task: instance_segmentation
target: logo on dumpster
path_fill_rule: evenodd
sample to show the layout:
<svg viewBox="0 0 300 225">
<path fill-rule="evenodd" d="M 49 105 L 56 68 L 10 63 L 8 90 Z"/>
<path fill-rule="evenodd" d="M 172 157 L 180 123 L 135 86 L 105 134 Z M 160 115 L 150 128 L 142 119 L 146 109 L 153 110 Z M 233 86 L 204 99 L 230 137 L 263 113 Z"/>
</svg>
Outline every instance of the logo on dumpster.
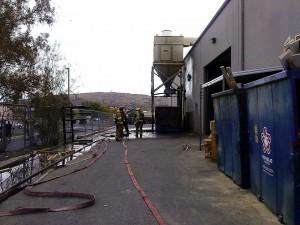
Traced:
<svg viewBox="0 0 300 225">
<path fill-rule="evenodd" d="M 271 142 L 271 135 L 267 132 L 267 128 L 265 127 L 264 126 L 263 131 L 261 134 L 261 138 L 263 146 L 263 152 L 269 154 L 270 154 L 271 150 L 270 146 Z"/>
</svg>

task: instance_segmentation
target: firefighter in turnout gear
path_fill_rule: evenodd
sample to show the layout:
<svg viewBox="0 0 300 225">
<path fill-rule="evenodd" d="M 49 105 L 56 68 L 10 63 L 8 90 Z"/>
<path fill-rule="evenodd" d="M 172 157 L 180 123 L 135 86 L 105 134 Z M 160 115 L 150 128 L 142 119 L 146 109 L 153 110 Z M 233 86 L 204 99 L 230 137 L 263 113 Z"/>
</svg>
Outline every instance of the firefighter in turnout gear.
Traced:
<svg viewBox="0 0 300 225">
<path fill-rule="evenodd" d="M 122 115 L 120 111 L 121 110 L 117 110 L 116 116 L 115 117 L 116 131 L 116 135 L 115 137 L 117 141 L 121 141 L 123 137 L 123 120 Z"/>
<path fill-rule="evenodd" d="M 127 117 L 124 111 L 124 107 L 120 106 L 122 107 L 119 107 L 120 112 L 122 117 L 123 123 L 123 127 L 125 128 L 126 134 L 124 136 L 128 137 L 129 136 L 128 121 Z"/>
<path fill-rule="evenodd" d="M 143 126 L 143 125 L 145 122 L 145 120 L 144 113 L 142 112 L 140 107 L 137 107 L 136 109 L 136 113 L 134 117 L 134 122 L 136 129 L 136 136 L 137 138 L 139 134 L 141 139 L 142 138 Z"/>
</svg>

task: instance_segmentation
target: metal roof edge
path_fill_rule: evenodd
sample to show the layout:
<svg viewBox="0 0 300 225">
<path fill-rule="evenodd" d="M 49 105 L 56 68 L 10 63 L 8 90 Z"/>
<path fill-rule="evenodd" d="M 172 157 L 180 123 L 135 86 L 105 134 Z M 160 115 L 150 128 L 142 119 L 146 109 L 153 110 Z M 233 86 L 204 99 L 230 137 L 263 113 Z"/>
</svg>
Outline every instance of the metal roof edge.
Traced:
<svg viewBox="0 0 300 225">
<path fill-rule="evenodd" d="M 236 77 L 255 74 L 261 73 L 272 72 L 276 72 L 281 71 L 283 70 L 282 66 L 274 66 L 276 67 L 271 67 L 263 68 L 248 70 L 233 72 L 233 76 Z M 208 82 L 204 83 L 201 87 L 202 88 L 204 88 L 223 80 L 223 75 L 221 75 L 216 78 Z"/>
<path fill-rule="evenodd" d="M 221 7 L 219 9 L 208 24 L 204 29 L 193 45 L 186 55 L 185 54 L 184 60 L 188 57 L 189 53 L 193 50 L 195 45 L 197 44 L 207 31 L 217 18 L 221 13 L 226 6 L 230 1 L 231 0 L 225 0 Z"/>
</svg>

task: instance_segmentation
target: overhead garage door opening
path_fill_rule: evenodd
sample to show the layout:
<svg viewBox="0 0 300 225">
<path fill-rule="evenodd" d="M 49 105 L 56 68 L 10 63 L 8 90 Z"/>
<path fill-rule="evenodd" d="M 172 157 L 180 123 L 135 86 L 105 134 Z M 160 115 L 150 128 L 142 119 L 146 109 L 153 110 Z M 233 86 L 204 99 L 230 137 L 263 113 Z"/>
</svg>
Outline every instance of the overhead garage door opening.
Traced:
<svg viewBox="0 0 300 225">
<path fill-rule="evenodd" d="M 223 91 L 222 90 L 222 82 L 219 82 L 215 84 L 208 87 L 203 90 L 203 97 L 204 105 L 207 107 L 204 107 L 203 117 L 204 125 L 204 133 L 207 135 L 211 134 L 210 133 L 210 121 L 215 119 L 214 118 L 213 105 L 213 101 L 211 97 L 211 94 L 219 92 Z M 220 69 L 221 66 L 230 67 L 231 65 L 231 48 L 229 48 L 221 54 L 210 63 L 204 68 L 206 77 L 205 78 L 205 82 L 208 82 L 220 76 L 222 73 Z"/>
</svg>

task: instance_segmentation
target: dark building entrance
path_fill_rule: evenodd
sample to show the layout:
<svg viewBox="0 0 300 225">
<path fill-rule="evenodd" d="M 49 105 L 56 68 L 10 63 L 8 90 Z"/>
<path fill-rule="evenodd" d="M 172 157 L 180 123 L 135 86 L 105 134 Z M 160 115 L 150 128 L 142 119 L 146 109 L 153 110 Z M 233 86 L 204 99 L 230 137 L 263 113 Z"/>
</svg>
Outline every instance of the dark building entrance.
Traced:
<svg viewBox="0 0 300 225">
<path fill-rule="evenodd" d="M 214 118 L 213 101 L 210 95 L 214 93 L 221 92 L 222 88 L 223 82 L 218 82 L 214 84 L 213 84 L 202 90 L 203 92 L 203 99 L 201 99 L 206 107 L 204 107 L 204 113 L 202 117 L 203 118 L 204 126 L 204 134 L 209 136 L 210 132 L 210 121 L 215 119 Z M 220 67 L 222 66 L 229 67 L 231 66 L 231 48 L 229 48 L 210 63 L 204 68 L 205 70 L 205 83 L 206 83 L 213 80 L 218 77 L 222 74 Z"/>
</svg>

